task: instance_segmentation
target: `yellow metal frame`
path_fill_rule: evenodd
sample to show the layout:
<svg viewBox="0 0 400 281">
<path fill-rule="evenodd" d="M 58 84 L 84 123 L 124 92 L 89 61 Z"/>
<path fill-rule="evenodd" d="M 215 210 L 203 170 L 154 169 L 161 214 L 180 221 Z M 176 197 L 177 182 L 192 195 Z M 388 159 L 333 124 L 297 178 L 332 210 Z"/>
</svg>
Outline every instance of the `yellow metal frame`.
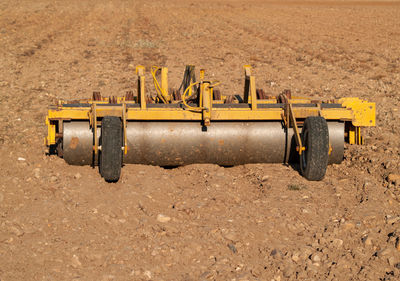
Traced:
<svg viewBox="0 0 400 281">
<path fill-rule="evenodd" d="M 244 102 L 250 105 L 246 108 L 231 107 L 223 108 L 217 108 L 212 105 L 223 103 L 213 99 L 213 89 L 218 83 L 204 80 L 205 70 L 200 70 L 200 81 L 191 84 L 185 91 L 182 97 L 183 107 L 168 108 L 155 108 L 147 106 L 145 87 L 145 69 L 142 65 L 136 68 L 138 79 L 137 99 L 128 101 L 123 97 L 116 97 L 116 105 L 109 105 L 110 100 L 104 97 L 99 102 L 91 99 L 80 99 L 81 107 L 68 106 L 68 102 L 60 100 L 57 106 L 50 107 L 46 121 L 48 129 L 48 134 L 45 140 L 46 146 L 55 145 L 62 132 L 57 132 L 57 124 L 59 128 L 63 127 L 57 123 L 65 120 L 88 120 L 93 128 L 97 128 L 102 117 L 107 116 L 120 116 L 123 122 L 125 137 L 126 121 L 146 121 L 164 120 L 199 121 L 206 126 L 212 126 L 212 121 L 233 121 L 246 120 L 282 121 L 287 127 L 291 124 L 295 131 L 295 136 L 298 147 L 299 155 L 305 149 L 302 145 L 298 127 L 298 120 L 303 120 L 310 116 L 321 116 L 328 120 L 344 121 L 349 123 L 347 135 L 350 144 L 362 144 L 361 127 L 375 126 L 375 103 L 364 101 L 358 98 L 344 98 L 324 103 L 336 103 L 341 104 L 342 108 L 321 107 L 319 102 L 316 107 L 301 107 L 301 104 L 309 104 L 314 102 L 310 99 L 302 97 L 288 97 L 285 108 L 263 108 L 259 105 L 279 103 L 276 98 L 262 100 L 258 100 L 256 94 L 255 78 L 251 73 L 251 67 L 246 65 L 244 69 L 245 75 Z M 168 91 L 168 69 L 164 67 L 153 67 L 152 71 L 153 81 L 157 91 L 158 102 L 171 103 L 172 99 Z M 199 107 L 192 107 L 185 102 L 186 94 L 190 92 L 195 83 L 200 85 Z M 156 77 L 157 71 L 161 71 L 161 86 L 157 81 Z M 94 152 L 97 153 L 98 144 L 94 143 Z M 130 104 L 139 104 L 139 107 L 129 107 Z M 127 154 L 126 147 L 126 137 L 124 143 L 124 150 Z M 97 129 L 92 131 L 97 135 Z"/>
<path fill-rule="evenodd" d="M 137 108 L 127 108 L 126 119 L 131 121 L 150 120 L 148 121 L 165 120 L 199 121 L 203 120 L 202 115 L 202 111 L 191 111 L 178 108 L 156 108 L 141 107 Z M 211 108 L 210 113 L 211 120 L 219 121 L 236 120 L 263 120 L 267 121 L 278 120 L 282 120 L 282 115 L 284 114 L 284 110 L 280 108 L 260 108 L 256 110 L 249 108 Z M 85 107 L 73 107 L 64 106 L 60 107 L 54 107 L 49 109 L 47 119 L 50 120 L 84 120 L 89 118 L 91 106 Z M 328 120 L 349 121 L 353 121 L 353 111 L 343 108 L 325 108 L 321 110 L 321 116 Z M 121 116 L 122 105 L 127 103 L 123 103 L 113 106 L 103 106 L 100 104 L 96 104 L 97 117 L 103 117 L 108 115 L 115 116 Z M 311 116 L 318 116 L 320 111 L 316 108 L 308 108 L 294 107 L 292 110 L 297 119 L 302 119 Z"/>
<path fill-rule="evenodd" d="M 353 112 L 352 124 L 357 127 L 360 126 L 375 126 L 375 103 L 364 101 L 358 98 L 353 98 L 342 98 L 336 101 L 340 104 Z"/>
<path fill-rule="evenodd" d="M 46 146 L 55 145 L 56 143 L 56 122 L 54 121 L 50 121 L 50 120 L 49 116 L 47 116 L 45 121 L 47 126 L 48 132 L 47 136 L 45 139 L 45 144 Z"/>
</svg>

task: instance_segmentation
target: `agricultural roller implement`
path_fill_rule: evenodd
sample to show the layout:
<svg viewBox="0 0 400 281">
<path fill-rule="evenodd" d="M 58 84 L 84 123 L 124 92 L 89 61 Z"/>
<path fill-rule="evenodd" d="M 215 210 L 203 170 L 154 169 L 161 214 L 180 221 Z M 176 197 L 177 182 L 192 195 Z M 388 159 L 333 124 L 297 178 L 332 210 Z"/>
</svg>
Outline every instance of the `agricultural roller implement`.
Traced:
<svg viewBox="0 0 400 281">
<path fill-rule="evenodd" d="M 194 66 L 186 66 L 182 83 L 178 89 L 168 89 L 168 69 L 164 67 L 151 67 L 151 73 L 155 91 L 153 95 L 146 93 L 145 80 L 145 68 L 139 65 L 136 70 L 138 76 L 137 93 L 131 91 L 120 97 L 112 96 L 104 97 L 98 92 L 94 92 L 92 98 L 73 101 L 58 100 L 58 104 L 50 107 L 46 121 L 48 132 L 45 142 L 51 153 L 56 153 L 71 165 L 86 165 L 99 166 L 100 175 L 108 182 L 115 182 L 120 178 L 121 168 L 124 164 L 144 164 L 168 167 L 199 163 L 210 163 L 226 166 L 230 166 L 251 163 L 279 163 L 300 162 L 300 173 L 309 180 L 321 180 L 325 175 L 328 164 L 341 163 L 344 156 L 344 143 L 363 144 L 362 127 L 375 126 L 375 104 L 356 98 L 343 98 L 332 100 L 313 100 L 308 98 L 293 96 L 288 89 L 276 96 L 267 95 L 262 89 L 256 88 L 255 78 L 252 74 L 250 66 L 244 66 L 244 93 L 240 95 L 222 95 L 218 88 L 219 82 L 206 79 L 204 70 L 199 71 L 197 81 Z"/>
</svg>

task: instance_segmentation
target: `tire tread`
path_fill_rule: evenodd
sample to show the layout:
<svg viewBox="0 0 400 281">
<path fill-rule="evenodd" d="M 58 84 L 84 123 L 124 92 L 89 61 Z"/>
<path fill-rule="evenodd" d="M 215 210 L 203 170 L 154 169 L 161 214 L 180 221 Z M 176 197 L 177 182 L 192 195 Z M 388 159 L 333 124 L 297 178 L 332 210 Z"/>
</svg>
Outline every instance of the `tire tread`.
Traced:
<svg viewBox="0 0 400 281">
<path fill-rule="evenodd" d="M 121 121 L 119 117 L 111 116 L 106 116 L 102 118 L 101 133 L 101 143 L 102 149 L 100 152 L 100 157 L 99 168 L 101 176 L 108 182 L 115 182 L 119 180 L 121 171 L 122 161 L 122 125 Z"/>
<path fill-rule="evenodd" d="M 329 152 L 329 133 L 327 124 L 326 120 L 322 117 L 316 116 L 312 116 L 305 119 L 302 135 L 308 129 L 308 139 L 305 141 L 308 143 L 303 143 L 307 150 L 307 162 L 306 167 L 302 167 L 304 166 L 302 159 L 300 159 L 300 163 L 301 171 L 302 175 L 307 179 L 311 181 L 318 181 L 323 179 L 326 173 L 326 169 L 328 164 Z"/>
</svg>

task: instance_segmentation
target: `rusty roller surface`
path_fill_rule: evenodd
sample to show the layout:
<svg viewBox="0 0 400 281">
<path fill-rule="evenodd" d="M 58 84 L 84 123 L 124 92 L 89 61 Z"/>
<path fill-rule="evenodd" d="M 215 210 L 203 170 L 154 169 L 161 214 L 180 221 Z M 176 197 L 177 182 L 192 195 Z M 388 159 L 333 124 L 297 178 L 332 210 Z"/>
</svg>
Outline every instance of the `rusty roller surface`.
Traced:
<svg viewBox="0 0 400 281">
<path fill-rule="evenodd" d="M 213 122 L 211 126 L 207 127 L 207 131 L 203 130 L 198 122 L 128 122 L 127 128 L 128 154 L 124 156 L 124 163 L 146 164 L 162 166 L 174 166 L 198 163 L 211 163 L 228 166 L 249 163 L 283 163 L 285 158 L 286 144 L 285 131 L 280 122 Z M 63 139 L 63 146 L 64 158 L 67 163 L 77 165 L 88 165 L 92 163 L 93 134 L 88 122 L 64 122 Z M 340 122 L 328 122 L 330 143 L 332 147 L 332 152 L 329 158 L 329 163 L 339 163 L 343 160 L 344 142 L 344 124 Z M 289 129 L 289 150 L 293 155 L 296 147 L 293 135 L 293 130 Z M 101 131 L 98 127 L 98 137 Z"/>
</svg>

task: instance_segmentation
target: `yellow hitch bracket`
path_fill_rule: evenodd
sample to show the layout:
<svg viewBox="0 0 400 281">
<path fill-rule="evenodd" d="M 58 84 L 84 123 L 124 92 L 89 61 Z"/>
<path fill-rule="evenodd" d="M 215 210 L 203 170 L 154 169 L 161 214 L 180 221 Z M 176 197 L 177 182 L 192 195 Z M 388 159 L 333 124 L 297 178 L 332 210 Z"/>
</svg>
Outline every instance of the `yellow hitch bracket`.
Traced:
<svg viewBox="0 0 400 281">
<path fill-rule="evenodd" d="M 375 112 L 375 107 L 376 107 L 375 103 L 371 102 L 364 101 L 358 98 L 342 98 L 337 101 L 348 109 L 350 109 L 353 113 L 354 118 L 352 120 L 352 124 L 357 127 L 362 126 L 375 126 L 376 121 Z"/>
</svg>

